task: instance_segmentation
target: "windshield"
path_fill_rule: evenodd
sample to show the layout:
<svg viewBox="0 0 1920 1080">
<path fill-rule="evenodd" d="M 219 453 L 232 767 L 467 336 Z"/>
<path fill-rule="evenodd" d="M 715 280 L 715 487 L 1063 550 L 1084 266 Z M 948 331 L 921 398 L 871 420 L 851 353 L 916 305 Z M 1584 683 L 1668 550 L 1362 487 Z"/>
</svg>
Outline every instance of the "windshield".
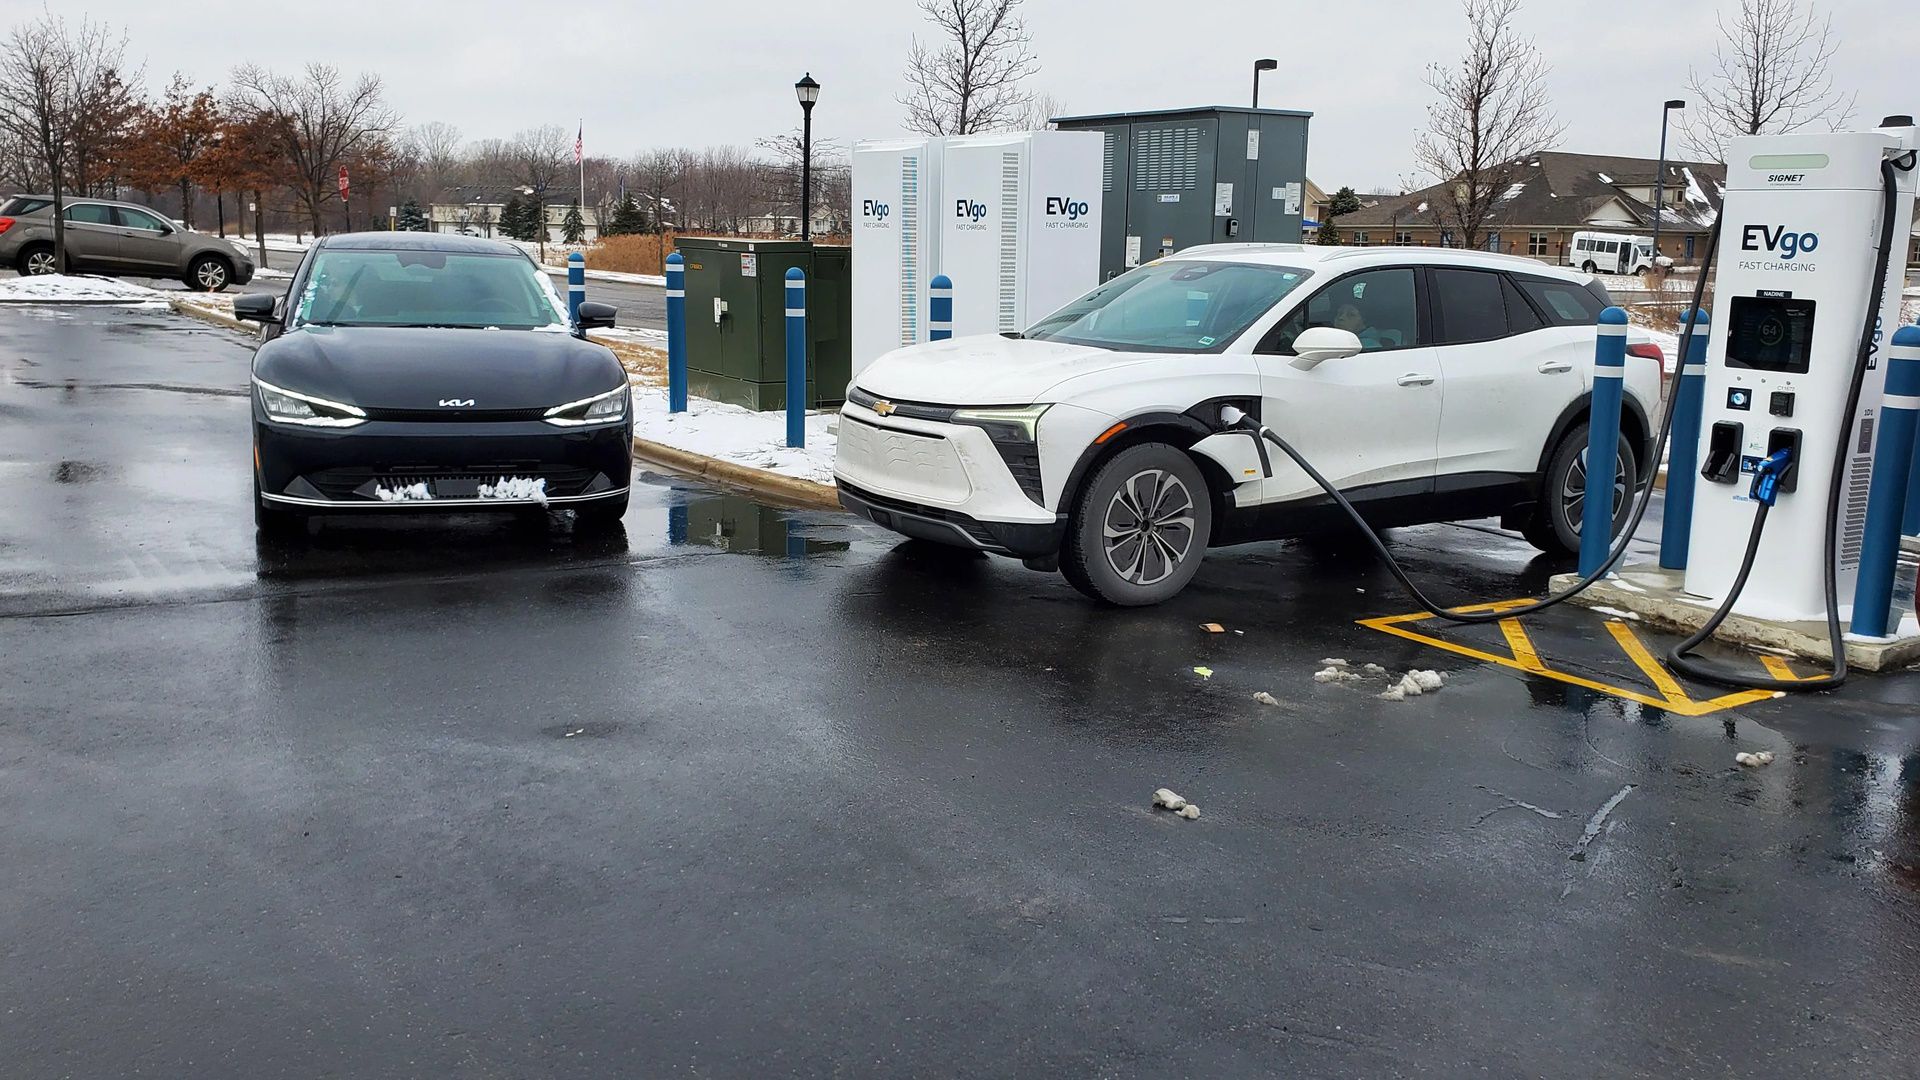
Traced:
<svg viewBox="0 0 1920 1080">
<path fill-rule="evenodd" d="M 530 329 L 566 329 L 565 309 L 550 281 L 523 256 L 515 254 L 456 253 L 419 250 L 323 250 L 317 253 L 295 313 L 294 325 Z"/>
<path fill-rule="evenodd" d="M 1310 275 L 1308 270 L 1268 265 L 1178 260 L 1152 263 L 1115 278 L 1026 330 L 1025 337 L 1117 350 L 1181 353 L 1202 353 L 1223 351 L 1229 343 Z"/>
</svg>

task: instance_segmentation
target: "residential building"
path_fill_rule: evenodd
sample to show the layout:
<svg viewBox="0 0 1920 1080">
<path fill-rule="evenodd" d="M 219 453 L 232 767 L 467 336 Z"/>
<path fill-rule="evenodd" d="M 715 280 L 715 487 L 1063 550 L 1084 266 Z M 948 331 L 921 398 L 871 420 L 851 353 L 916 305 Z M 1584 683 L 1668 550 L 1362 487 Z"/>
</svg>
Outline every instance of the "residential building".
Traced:
<svg viewBox="0 0 1920 1080">
<path fill-rule="evenodd" d="M 1543 151 L 1521 161 L 1495 200 L 1480 247 L 1562 264 L 1575 231 L 1600 231 L 1652 236 L 1657 162 L 1653 159 Z M 1698 262 L 1704 255 L 1707 237 L 1720 208 L 1726 178 L 1723 164 L 1668 161 L 1662 195 L 1660 251 L 1682 265 Z M 1458 230 L 1441 213 L 1454 181 L 1403 195 L 1383 198 L 1376 204 L 1338 219 L 1345 242 L 1356 245 L 1459 246 Z"/>
<path fill-rule="evenodd" d="M 436 232 L 464 232 L 483 237 L 497 236 L 499 216 L 509 199 L 525 198 L 518 189 L 508 186 L 473 185 L 447 189 L 443 201 L 432 203 L 428 210 L 429 230 Z M 563 237 L 565 219 L 572 202 L 571 195 L 563 193 L 559 201 L 548 201 L 543 206 L 550 242 L 557 242 Z M 585 236 L 589 241 L 598 237 L 599 233 L 596 208 L 584 205 L 580 210 L 585 226 Z"/>
</svg>

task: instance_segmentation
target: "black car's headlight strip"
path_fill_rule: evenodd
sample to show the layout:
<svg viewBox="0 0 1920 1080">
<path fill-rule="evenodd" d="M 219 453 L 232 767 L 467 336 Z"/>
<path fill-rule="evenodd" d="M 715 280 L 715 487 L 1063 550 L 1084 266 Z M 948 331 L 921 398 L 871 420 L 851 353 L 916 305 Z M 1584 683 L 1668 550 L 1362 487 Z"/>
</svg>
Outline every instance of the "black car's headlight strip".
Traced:
<svg viewBox="0 0 1920 1080">
<path fill-rule="evenodd" d="M 356 426 L 366 422 L 366 412 L 355 406 L 282 388 L 255 377 L 253 381 L 257 395 L 269 419 L 275 422 L 301 426 L 340 428 Z"/>
<path fill-rule="evenodd" d="M 611 423 L 624 420 L 628 414 L 630 387 L 623 386 L 609 392 L 554 407 L 548 410 L 543 418 L 547 423 L 564 427 L 572 427 Z"/>
</svg>

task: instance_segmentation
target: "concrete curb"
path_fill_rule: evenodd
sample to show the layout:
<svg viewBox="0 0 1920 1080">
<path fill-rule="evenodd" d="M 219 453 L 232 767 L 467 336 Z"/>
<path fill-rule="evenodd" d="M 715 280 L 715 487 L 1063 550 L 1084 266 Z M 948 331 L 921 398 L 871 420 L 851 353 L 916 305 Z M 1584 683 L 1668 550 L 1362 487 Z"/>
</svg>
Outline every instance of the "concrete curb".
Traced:
<svg viewBox="0 0 1920 1080">
<path fill-rule="evenodd" d="M 173 311 L 225 328 L 247 333 L 253 333 L 254 326 L 227 315 L 191 304 L 182 299 L 167 297 L 166 302 Z"/>
<path fill-rule="evenodd" d="M 91 306 L 149 306 L 157 300 L 138 298 L 7 298 L 0 300 L 0 306 L 41 307 Z"/>
<path fill-rule="evenodd" d="M 671 473 L 710 481 L 728 487 L 740 489 L 788 505 L 807 509 L 840 510 L 837 490 L 833 487 L 732 463 L 636 437 L 633 441 L 634 455 L 641 460 Z"/>
</svg>

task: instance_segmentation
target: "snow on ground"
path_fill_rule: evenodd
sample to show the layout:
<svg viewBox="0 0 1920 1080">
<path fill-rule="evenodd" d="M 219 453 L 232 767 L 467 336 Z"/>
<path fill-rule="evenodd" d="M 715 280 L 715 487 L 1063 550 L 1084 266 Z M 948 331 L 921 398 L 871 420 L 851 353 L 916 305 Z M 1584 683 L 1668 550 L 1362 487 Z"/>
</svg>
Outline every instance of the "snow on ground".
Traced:
<svg viewBox="0 0 1920 1080">
<path fill-rule="evenodd" d="M 292 272 L 266 267 L 260 267 L 255 270 L 254 280 L 291 280 Z"/>
<path fill-rule="evenodd" d="M 0 302 L 23 303 L 164 303 L 164 296 L 156 290 L 114 279 L 80 275 L 44 275 L 0 280 Z"/>
<path fill-rule="evenodd" d="M 792 450 L 785 445 L 786 417 L 784 411 L 756 412 L 743 407 L 690 397 L 688 412 L 676 415 L 668 413 L 666 389 L 636 382 L 633 388 L 636 437 L 736 464 L 831 486 L 836 437 L 827 427 L 838 415 L 831 412 L 810 412 L 806 419 L 806 447 Z"/>
</svg>

